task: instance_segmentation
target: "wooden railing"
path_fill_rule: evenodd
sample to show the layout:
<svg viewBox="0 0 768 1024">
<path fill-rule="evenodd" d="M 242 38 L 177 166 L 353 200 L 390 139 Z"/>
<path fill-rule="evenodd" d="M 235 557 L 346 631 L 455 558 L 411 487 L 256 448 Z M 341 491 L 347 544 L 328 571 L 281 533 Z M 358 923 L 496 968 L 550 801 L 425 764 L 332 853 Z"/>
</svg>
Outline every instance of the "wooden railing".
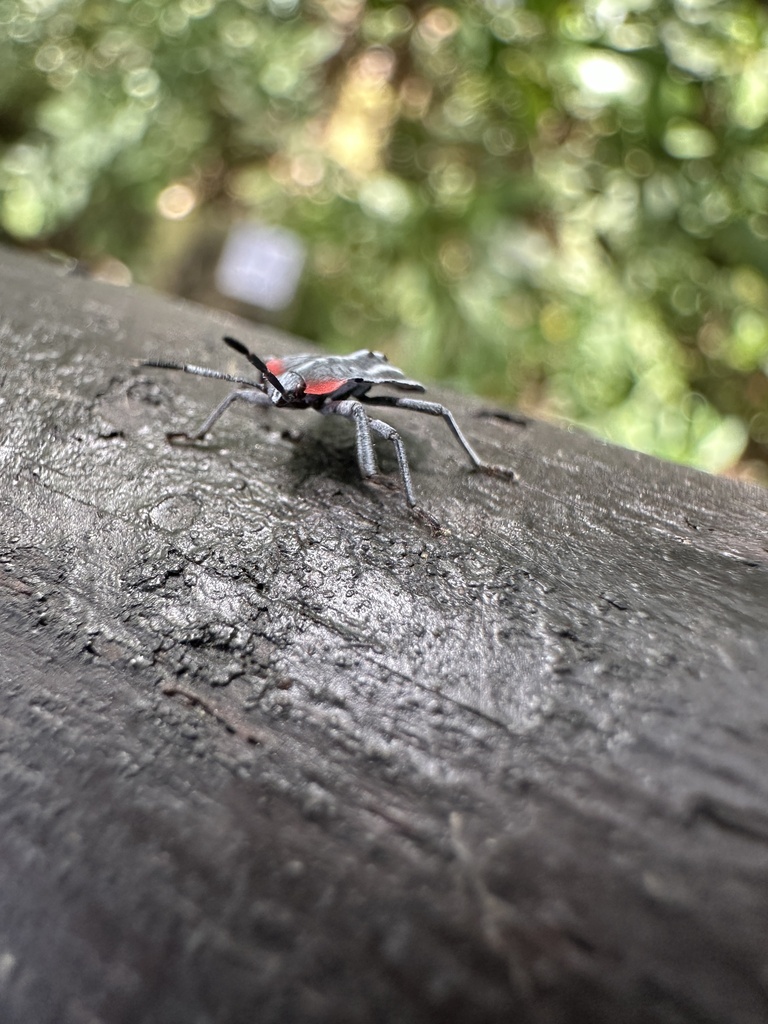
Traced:
<svg viewBox="0 0 768 1024">
<path fill-rule="evenodd" d="M 470 474 L 446 427 L 430 417 L 392 415 L 410 453 L 417 497 L 442 525 L 441 534 L 407 513 L 401 493 L 360 481 L 351 426 L 307 413 L 232 409 L 204 444 L 171 447 L 163 434 L 199 424 L 227 386 L 131 365 L 136 358 L 167 357 L 243 372 L 219 337 L 235 333 L 262 355 L 300 350 L 301 342 L 191 305 L 66 274 L 65 268 L 4 250 L 0 255 L 0 970 L 0 1019 L 7 1024 L 78 1022 L 546 1022 L 713 1022 L 755 1024 L 768 1016 L 768 499 L 757 489 L 687 470 L 520 417 L 487 416 L 481 403 L 453 396 L 447 401 L 483 458 L 515 468 L 520 483 Z M 397 480 L 393 457 L 382 451 L 383 468 Z"/>
</svg>

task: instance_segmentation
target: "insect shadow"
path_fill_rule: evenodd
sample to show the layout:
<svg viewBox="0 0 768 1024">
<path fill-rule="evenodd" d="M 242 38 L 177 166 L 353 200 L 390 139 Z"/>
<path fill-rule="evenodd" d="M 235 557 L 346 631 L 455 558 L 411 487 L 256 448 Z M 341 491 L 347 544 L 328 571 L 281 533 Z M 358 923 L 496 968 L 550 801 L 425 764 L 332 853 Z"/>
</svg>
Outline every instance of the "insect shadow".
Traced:
<svg viewBox="0 0 768 1024">
<path fill-rule="evenodd" d="M 299 490 L 312 481 L 326 479 L 363 493 L 371 487 L 371 483 L 360 476 L 356 455 L 356 435 L 348 423 L 337 419 L 327 418 L 302 424 L 300 438 L 292 447 L 290 456 L 285 464 L 293 489 Z M 385 439 L 374 438 L 374 447 L 382 475 L 376 482 L 392 490 L 400 490 L 397 459 L 392 445 Z M 427 440 L 400 428 L 398 423 L 398 429 L 407 445 L 410 463 L 418 470 L 426 464 L 429 445 Z M 388 473 L 392 479 L 384 479 Z"/>
</svg>

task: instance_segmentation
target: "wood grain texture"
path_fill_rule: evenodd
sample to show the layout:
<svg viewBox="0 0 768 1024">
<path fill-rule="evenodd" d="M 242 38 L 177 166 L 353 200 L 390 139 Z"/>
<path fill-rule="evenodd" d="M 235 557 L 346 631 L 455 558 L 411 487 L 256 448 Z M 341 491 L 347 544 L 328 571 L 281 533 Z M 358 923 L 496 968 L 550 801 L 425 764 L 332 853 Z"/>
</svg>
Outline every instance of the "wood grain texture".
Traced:
<svg viewBox="0 0 768 1024">
<path fill-rule="evenodd" d="M 516 468 L 521 484 L 470 474 L 442 422 L 393 413 L 411 455 L 417 494 L 445 527 L 438 537 L 406 514 L 400 493 L 360 482 L 351 427 L 313 414 L 231 410 L 204 444 L 171 448 L 163 433 L 198 425 L 227 386 L 158 370 L 133 370 L 131 360 L 155 355 L 243 372 L 219 337 L 234 332 L 263 356 L 301 350 L 297 340 L 177 301 L 72 277 L 53 265 L 4 251 L 0 255 L 0 911 L 0 1019 L 7 1024 L 237 1024 L 241 1022 L 535 1022 L 712 1022 L 768 1022 L 768 504 L 765 492 L 670 465 L 522 418 L 478 417 L 479 403 L 444 395 L 484 458 Z"/>
</svg>

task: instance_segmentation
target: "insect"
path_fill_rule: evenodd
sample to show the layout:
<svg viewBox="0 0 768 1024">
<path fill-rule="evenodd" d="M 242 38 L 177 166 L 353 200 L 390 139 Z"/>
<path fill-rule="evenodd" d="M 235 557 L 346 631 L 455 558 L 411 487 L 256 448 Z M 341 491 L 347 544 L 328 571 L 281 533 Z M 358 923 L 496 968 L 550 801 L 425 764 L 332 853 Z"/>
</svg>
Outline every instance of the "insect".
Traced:
<svg viewBox="0 0 768 1024">
<path fill-rule="evenodd" d="M 382 483 L 373 443 L 373 433 L 393 443 L 407 504 L 412 511 L 433 526 L 437 526 L 436 520 L 417 505 L 406 451 L 401 437 L 391 425 L 370 415 L 366 407 L 373 406 L 407 410 L 442 417 L 467 455 L 474 470 L 515 479 L 514 472 L 483 462 L 465 437 L 451 412 L 443 405 L 418 399 L 388 395 L 369 395 L 374 386 L 385 385 L 403 391 L 424 392 L 424 385 L 407 378 L 403 372 L 390 364 L 383 353 L 360 350 L 345 356 L 301 355 L 261 359 L 238 340 L 225 336 L 224 343 L 248 360 L 261 373 L 257 380 L 252 380 L 203 367 L 163 360 L 141 360 L 138 365 L 179 371 L 238 384 L 212 412 L 195 433 L 176 432 L 167 435 L 169 440 L 199 441 L 204 438 L 226 410 L 236 401 L 282 408 L 314 409 L 323 415 L 338 415 L 353 421 L 356 428 L 357 457 L 361 473 L 367 479 Z"/>
</svg>

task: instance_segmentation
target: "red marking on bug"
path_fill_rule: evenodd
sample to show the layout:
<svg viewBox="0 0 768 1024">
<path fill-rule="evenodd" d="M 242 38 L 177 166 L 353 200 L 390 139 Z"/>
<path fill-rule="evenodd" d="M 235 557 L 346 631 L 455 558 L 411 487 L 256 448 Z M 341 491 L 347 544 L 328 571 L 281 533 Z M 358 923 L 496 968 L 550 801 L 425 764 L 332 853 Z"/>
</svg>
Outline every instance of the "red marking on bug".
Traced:
<svg viewBox="0 0 768 1024">
<path fill-rule="evenodd" d="M 345 377 L 344 379 L 338 379 L 322 380 L 310 382 L 305 386 L 305 394 L 314 395 L 322 395 L 331 393 L 347 382 Z"/>
<path fill-rule="evenodd" d="M 267 369 L 276 376 L 278 376 L 284 371 L 284 362 L 280 359 L 271 359 L 266 362 Z"/>
</svg>

